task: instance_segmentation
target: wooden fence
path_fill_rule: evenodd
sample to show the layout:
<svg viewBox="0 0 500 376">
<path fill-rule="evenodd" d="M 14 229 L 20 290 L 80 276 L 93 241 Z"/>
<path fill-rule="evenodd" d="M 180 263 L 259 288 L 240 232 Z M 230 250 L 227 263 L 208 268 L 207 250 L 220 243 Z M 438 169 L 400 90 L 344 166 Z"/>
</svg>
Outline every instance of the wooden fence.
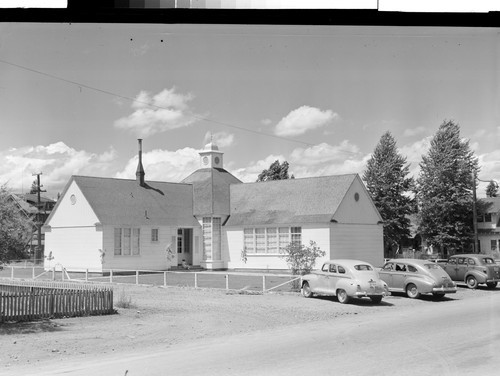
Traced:
<svg viewBox="0 0 500 376">
<path fill-rule="evenodd" d="M 55 318 L 110 314 L 114 313 L 113 304 L 113 290 L 109 287 L 71 283 L 65 283 L 33 281 L 0 281 L 0 322 L 13 321 L 30 321 L 47 318 Z"/>
</svg>

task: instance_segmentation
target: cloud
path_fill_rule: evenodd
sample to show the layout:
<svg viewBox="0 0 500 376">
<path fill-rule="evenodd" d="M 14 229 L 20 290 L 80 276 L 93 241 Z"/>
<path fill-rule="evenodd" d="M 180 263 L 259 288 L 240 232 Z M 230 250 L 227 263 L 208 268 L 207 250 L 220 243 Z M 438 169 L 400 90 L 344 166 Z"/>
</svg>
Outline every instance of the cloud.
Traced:
<svg viewBox="0 0 500 376">
<path fill-rule="evenodd" d="M 175 151 L 171 151 L 158 149 L 148 152 L 143 152 L 142 157 L 143 166 L 145 171 L 145 181 L 160 181 L 179 182 L 185 178 L 200 167 L 199 157 L 199 150 L 187 147 Z M 122 171 L 115 174 L 115 178 L 135 179 L 135 175 L 139 158 L 135 156 L 127 162 L 126 166 Z"/>
<path fill-rule="evenodd" d="M 207 132 L 204 137 L 204 146 L 212 141 L 220 148 L 224 148 L 228 147 L 232 145 L 234 141 L 234 135 L 226 132 L 219 132 L 215 133 Z"/>
<path fill-rule="evenodd" d="M 188 104 L 194 97 L 191 93 L 185 95 L 177 93 L 175 86 L 171 89 L 165 89 L 152 97 L 149 92 L 141 91 L 136 97 L 131 106 L 135 111 L 128 116 L 115 121 L 114 127 L 130 131 L 139 137 L 145 137 L 170 130 L 188 126 L 198 121 L 197 115 L 190 111 Z"/>
<path fill-rule="evenodd" d="M 478 181 L 477 196 L 480 197 L 485 197 L 486 195 L 485 191 L 487 186 L 491 180 L 495 180 L 500 185 L 500 163 L 498 162 L 500 159 L 500 150 L 494 150 L 494 151 L 478 155 L 479 165 L 481 169 L 478 175 L 478 178 L 485 181 Z"/>
<path fill-rule="evenodd" d="M 299 148 L 295 149 L 288 155 L 270 155 L 265 158 L 258 161 L 249 163 L 247 167 L 241 168 L 233 171 L 234 175 L 244 182 L 250 182 L 255 181 L 262 170 L 266 169 L 276 160 L 289 162 L 289 175 L 293 174 L 297 178 L 343 174 L 357 173 L 362 174 L 366 165 L 369 155 L 364 155 L 360 153 L 358 147 L 346 140 L 337 145 L 331 145 L 324 143 L 307 148 Z"/>
<path fill-rule="evenodd" d="M 261 119 L 261 124 L 266 125 L 266 126 L 272 124 L 272 120 L 267 118 L 262 120 Z"/>
<path fill-rule="evenodd" d="M 310 130 L 316 129 L 324 126 L 339 118 L 339 115 L 330 110 L 323 111 L 317 108 L 306 106 L 302 106 L 292 111 L 277 124 L 275 130 L 275 134 L 279 136 L 295 136 L 303 134 Z"/>
<path fill-rule="evenodd" d="M 429 150 L 431 140 L 435 136 L 431 135 L 415 142 L 405 145 L 397 150 L 402 156 L 407 158 L 407 163 L 410 163 L 409 176 L 417 178 L 420 171 L 419 165 L 422 160 L 422 156 L 427 154 Z"/>
<path fill-rule="evenodd" d="M 403 134 L 406 137 L 412 137 L 417 135 L 426 133 L 427 129 L 424 127 L 421 126 L 416 128 L 410 129 L 406 129 Z"/>
<path fill-rule="evenodd" d="M 77 150 L 68 146 L 61 141 L 47 146 L 40 145 L 36 146 L 25 146 L 18 148 L 13 148 L 6 151 L 0 151 L 0 159 L 7 162 L 0 165 L 0 184 L 7 184 L 10 189 L 16 192 L 29 191 L 34 178 L 31 174 L 42 172 L 41 181 L 49 197 L 53 197 L 64 188 L 71 175 L 108 176 L 116 160 L 116 151 L 111 147 L 102 154 L 91 153 L 83 150 Z"/>
</svg>

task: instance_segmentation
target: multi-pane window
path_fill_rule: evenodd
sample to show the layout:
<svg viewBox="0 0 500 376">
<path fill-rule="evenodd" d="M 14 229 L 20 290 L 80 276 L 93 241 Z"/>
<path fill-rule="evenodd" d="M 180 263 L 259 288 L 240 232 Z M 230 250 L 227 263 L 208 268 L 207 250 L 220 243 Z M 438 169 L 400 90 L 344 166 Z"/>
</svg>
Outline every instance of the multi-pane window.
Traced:
<svg viewBox="0 0 500 376">
<path fill-rule="evenodd" d="M 492 214 L 490 213 L 486 213 L 484 216 L 485 219 L 483 220 L 486 222 L 492 222 Z"/>
<path fill-rule="evenodd" d="M 301 227 L 269 227 L 267 228 L 245 228 L 243 233 L 244 239 L 244 246 L 247 254 L 278 254 L 280 250 L 286 247 L 292 242 L 299 244 L 301 243 Z"/>
<path fill-rule="evenodd" d="M 151 241 L 154 242 L 158 242 L 159 238 L 159 229 L 155 228 L 151 230 Z"/>
<path fill-rule="evenodd" d="M 183 253 L 183 243 L 184 239 L 183 234 L 183 229 L 178 229 L 177 232 L 177 252 L 178 254 Z"/>
<path fill-rule="evenodd" d="M 211 217 L 203 217 L 203 244 L 204 256 L 204 260 L 211 260 L 212 250 L 212 224 Z"/>
<path fill-rule="evenodd" d="M 497 241 L 496 239 L 492 239 L 491 242 L 491 249 L 492 251 L 496 251 L 497 249 Z"/>
<path fill-rule="evenodd" d="M 132 255 L 140 255 L 140 228 L 114 228 L 114 255 L 121 255 L 125 256 Z"/>
<path fill-rule="evenodd" d="M 221 234 L 222 230 L 221 217 L 203 217 L 203 238 L 204 260 L 221 260 L 221 240 L 222 238 Z"/>
</svg>

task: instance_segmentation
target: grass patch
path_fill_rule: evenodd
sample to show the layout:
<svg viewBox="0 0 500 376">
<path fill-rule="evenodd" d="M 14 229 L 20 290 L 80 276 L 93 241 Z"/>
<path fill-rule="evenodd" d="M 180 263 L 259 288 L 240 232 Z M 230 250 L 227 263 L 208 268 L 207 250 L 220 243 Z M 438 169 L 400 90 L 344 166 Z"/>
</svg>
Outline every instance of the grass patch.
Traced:
<svg viewBox="0 0 500 376">
<path fill-rule="evenodd" d="M 127 309 L 131 309 L 136 308 L 136 305 L 132 302 L 132 298 L 129 296 L 127 296 L 124 290 L 122 290 L 120 295 L 116 304 L 116 307 L 121 308 Z"/>
</svg>

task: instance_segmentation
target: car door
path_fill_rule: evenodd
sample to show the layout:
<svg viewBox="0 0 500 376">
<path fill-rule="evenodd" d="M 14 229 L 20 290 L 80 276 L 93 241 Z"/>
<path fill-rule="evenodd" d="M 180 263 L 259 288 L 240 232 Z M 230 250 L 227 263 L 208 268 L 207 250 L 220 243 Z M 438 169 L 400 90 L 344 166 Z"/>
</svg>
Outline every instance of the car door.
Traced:
<svg viewBox="0 0 500 376">
<path fill-rule="evenodd" d="M 325 293 L 329 291 L 329 264 L 325 263 L 327 264 L 324 264 L 321 270 L 317 273 L 316 284 L 315 288 L 313 289 L 316 291 Z"/>
<path fill-rule="evenodd" d="M 404 263 L 396 262 L 395 264 L 395 268 L 392 274 L 392 281 L 393 287 L 394 289 L 403 290 L 405 286 L 405 282 L 407 275 L 407 265 Z"/>
<path fill-rule="evenodd" d="M 339 277 L 339 275 L 337 271 L 337 265 L 333 264 L 330 264 L 329 271 L 328 289 L 330 293 L 335 294 Z"/>
<path fill-rule="evenodd" d="M 394 271 L 395 265 L 393 262 L 389 262 L 384 265 L 384 266 L 379 272 L 380 279 L 382 279 L 388 286 L 391 289 L 393 285 L 392 282 L 392 272 Z"/>
<path fill-rule="evenodd" d="M 456 266 L 455 270 L 456 270 L 455 280 L 460 281 L 464 280 L 466 272 L 467 272 L 468 268 L 467 262 L 467 258 L 463 257 L 458 257 Z"/>
<path fill-rule="evenodd" d="M 457 260 L 454 256 L 452 259 L 451 257 L 445 265 L 442 265 L 442 267 L 452 280 L 457 280 L 456 276 L 457 274 Z"/>
</svg>

